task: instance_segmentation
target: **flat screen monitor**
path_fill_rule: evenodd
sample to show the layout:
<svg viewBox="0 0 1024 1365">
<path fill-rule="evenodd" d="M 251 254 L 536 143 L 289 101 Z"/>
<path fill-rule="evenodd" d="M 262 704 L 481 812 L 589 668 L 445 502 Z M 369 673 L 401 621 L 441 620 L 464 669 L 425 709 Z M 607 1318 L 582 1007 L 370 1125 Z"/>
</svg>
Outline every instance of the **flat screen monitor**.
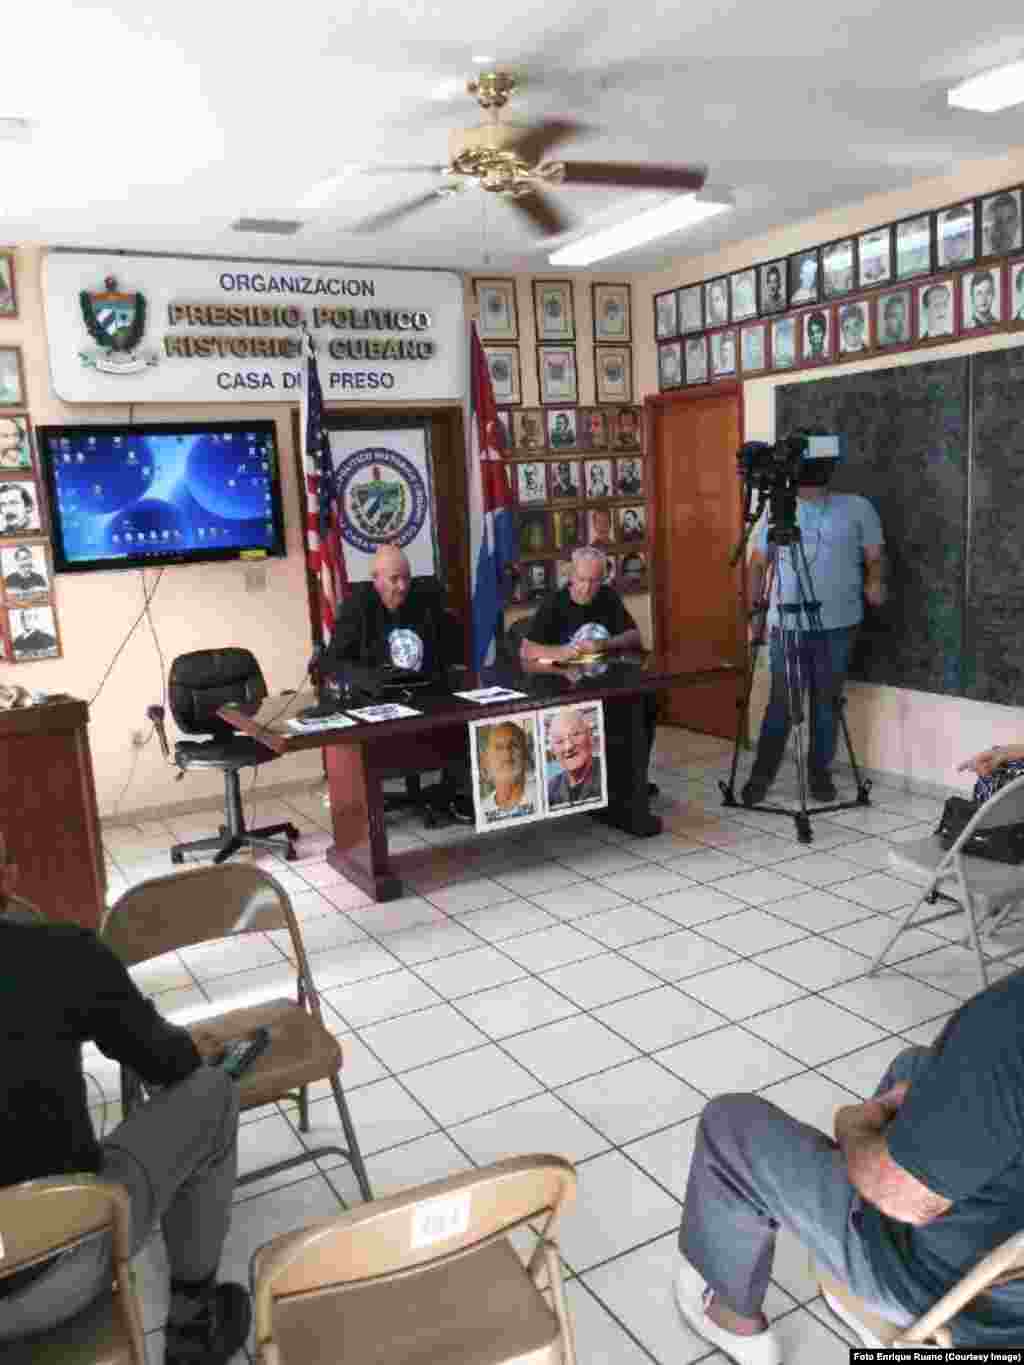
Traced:
<svg viewBox="0 0 1024 1365">
<path fill-rule="evenodd" d="M 40 462 L 49 493 L 54 564 L 59 573 L 284 556 L 285 544 L 276 431 L 273 421 L 249 420 L 199 423 L 56 426 L 37 427 Z"/>
</svg>

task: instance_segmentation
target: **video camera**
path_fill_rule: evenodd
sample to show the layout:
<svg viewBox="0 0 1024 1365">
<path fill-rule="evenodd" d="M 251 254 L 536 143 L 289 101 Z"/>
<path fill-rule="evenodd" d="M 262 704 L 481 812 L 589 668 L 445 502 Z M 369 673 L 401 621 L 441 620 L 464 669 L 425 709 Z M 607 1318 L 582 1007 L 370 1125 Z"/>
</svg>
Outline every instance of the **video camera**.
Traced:
<svg viewBox="0 0 1024 1365">
<path fill-rule="evenodd" d="M 734 566 L 743 555 L 750 535 L 766 504 L 768 508 L 768 542 L 778 544 L 791 544 L 799 538 L 796 509 L 797 492 L 800 485 L 822 486 L 828 483 L 837 467 L 845 458 L 845 436 L 806 431 L 799 431 L 773 444 L 755 441 L 745 443 L 737 453 L 738 473 L 744 481 L 744 532 L 730 562 Z"/>
</svg>

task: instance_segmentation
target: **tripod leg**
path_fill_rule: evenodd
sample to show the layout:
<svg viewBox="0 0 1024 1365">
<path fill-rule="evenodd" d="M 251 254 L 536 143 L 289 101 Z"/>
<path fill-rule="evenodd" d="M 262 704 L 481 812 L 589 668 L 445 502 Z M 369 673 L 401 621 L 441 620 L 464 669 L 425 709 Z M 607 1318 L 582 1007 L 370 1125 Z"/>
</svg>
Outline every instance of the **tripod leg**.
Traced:
<svg viewBox="0 0 1024 1365">
<path fill-rule="evenodd" d="M 846 716 L 847 699 L 844 694 L 836 699 L 839 723 L 850 765 L 854 776 L 857 792 L 857 805 L 870 805 L 870 790 L 872 785 L 871 780 L 862 777 L 853 747 Z"/>
<path fill-rule="evenodd" d="M 751 616 L 759 618 L 750 641 L 748 670 L 745 677 L 743 694 L 737 702 L 737 727 L 728 782 L 720 781 L 719 785 L 725 807 L 736 807 L 735 787 L 740 751 L 748 731 L 750 702 L 755 679 L 760 652 L 766 637 L 767 608 L 769 603 L 777 565 L 777 556 L 770 553 L 766 567 L 760 603 Z"/>
</svg>

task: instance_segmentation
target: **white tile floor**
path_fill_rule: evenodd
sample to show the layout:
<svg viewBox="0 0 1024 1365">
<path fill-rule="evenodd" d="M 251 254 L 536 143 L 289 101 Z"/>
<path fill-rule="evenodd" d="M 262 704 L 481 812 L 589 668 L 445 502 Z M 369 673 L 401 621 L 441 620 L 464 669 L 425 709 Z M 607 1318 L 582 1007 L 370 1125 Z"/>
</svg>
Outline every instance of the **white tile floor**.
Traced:
<svg viewBox="0 0 1024 1365">
<path fill-rule="evenodd" d="M 346 1054 L 343 1078 L 375 1191 L 382 1193 L 514 1153 L 556 1150 L 578 1163 L 579 1197 L 561 1233 L 581 1365 L 679 1365 L 716 1356 L 681 1324 L 670 1294 L 675 1242 L 697 1117 L 707 1097 L 731 1089 L 758 1090 L 805 1121 L 829 1128 L 835 1107 L 869 1094 L 891 1057 L 908 1041 L 927 1041 L 977 984 L 975 967 L 948 924 L 904 936 L 891 966 L 872 980 L 865 973 L 896 913 L 915 898 L 916 887 L 886 872 L 887 843 L 931 831 L 942 802 L 877 783 L 870 807 L 813 819 L 814 844 L 799 845 L 788 819 L 722 807 L 717 782 L 728 768 L 729 746 L 706 737 L 665 730 L 659 736 L 656 769 L 667 833 L 645 842 L 575 817 L 542 828 L 472 839 L 462 827 L 427 832 L 410 816 L 395 823 L 395 843 L 424 852 L 423 880 L 402 900 L 376 907 L 324 862 L 328 823 L 319 790 L 260 803 L 247 813 L 252 824 L 290 818 L 302 829 L 298 862 L 270 864 L 294 899 L 325 1005 Z M 239 946 L 191 951 L 146 969 L 141 983 L 172 1019 L 277 992 L 288 971 L 280 934 Z M 359 1199 L 349 1167 L 325 1161 L 240 1190 L 221 1270 L 244 1279 L 251 1250 L 272 1236 Z M 782 1334 L 788 1365 L 846 1363 L 848 1339 L 815 1292 L 801 1248 L 781 1238 L 767 1310 Z M 105 830 L 112 899 L 138 880 L 171 870 L 165 850 L 176 838 L 208 833 L 211 816 L 191 816 Z M 243 1116 L 240 1151 L 243 1170 L 299 1149 L 295 1109 L 281 1104 Z M 157 1240 L 140 1257 L 152 1360 L 157 1365 L 166 1295 L 163 1251 Z M 338 1117 L 324 1085 L 312 1104 L 313 1143 L 338 1137 Z M 107 1123 L 116 1121 L 117 1069 L 93 1051 L 86 1064 L 109 1096 Z"/>
</svg>

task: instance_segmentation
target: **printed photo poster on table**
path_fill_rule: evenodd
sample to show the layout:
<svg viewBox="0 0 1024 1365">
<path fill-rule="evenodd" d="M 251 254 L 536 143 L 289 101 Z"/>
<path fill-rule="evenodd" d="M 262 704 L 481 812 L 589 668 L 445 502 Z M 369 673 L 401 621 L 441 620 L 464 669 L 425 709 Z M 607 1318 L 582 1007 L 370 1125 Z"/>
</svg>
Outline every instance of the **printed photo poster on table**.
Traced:
<svg viewBox="0 0 1024 1365">
<path fill-rule="evenodd" d="M 585 703 L 548 708 L 540 712 L 540 726 L 543 749 L 543 792 L 545 812 L 549 818 L 607 807 L 608 799 L 603 703 L 594 701 Z M 585 661 L 581 671 L 587 672 Z"/>
<path fill-rule="evenodd" d="M 498 720 L 469 721 L 471 767 L 476 831 L 483 832 L 524 824 L 544 818 L 543 764 L 537 713 L 509 715 Z"/>
<path fill-rule="evenodd" d="M 332 426 L 327 431 L 339 507 L 341 532 L 347 575 L 351 582 L 370 580 L 373 556 L 383 544 L 397 545 L 407 555 L 413 576 L 433 576 L 439 572 L 435 501 L 429 427 L 421 423 L 383 424 Z"/>
</svg>

